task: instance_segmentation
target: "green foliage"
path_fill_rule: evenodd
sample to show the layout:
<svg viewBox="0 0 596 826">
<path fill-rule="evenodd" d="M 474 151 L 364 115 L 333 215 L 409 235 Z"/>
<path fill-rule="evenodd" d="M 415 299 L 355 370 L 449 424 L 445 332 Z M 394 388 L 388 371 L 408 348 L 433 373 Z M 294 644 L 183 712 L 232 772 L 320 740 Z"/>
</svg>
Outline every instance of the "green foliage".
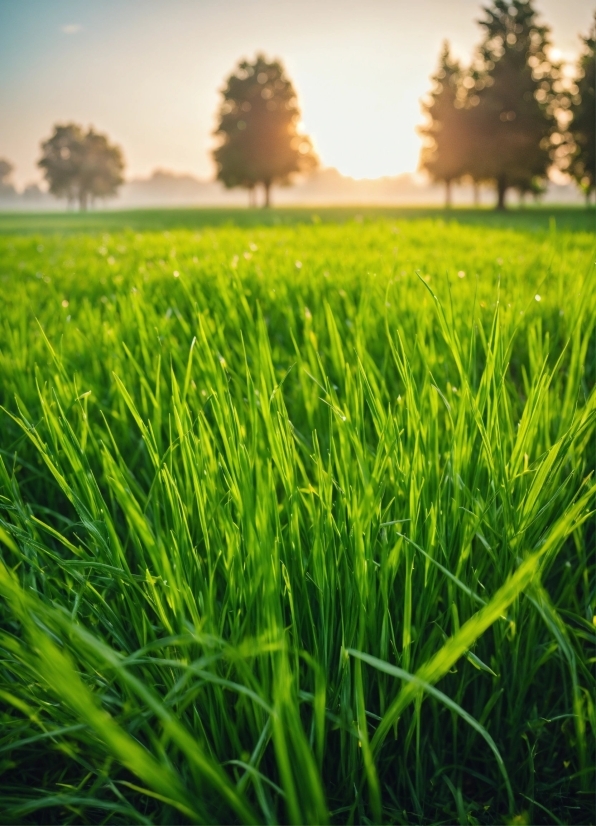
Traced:
<svg viewBox="0 0 596 826">
<path fill-rule="evenodd" d="M 42 144 L 42 156 L 37 165 L 42 168 L 52 194 L 78 202 L 82 211 L 86 209 L 90 198 L 103 197 L 115 194 L 118 187 L 122 184 L 124 163 L 121 150 L 116 146 L 110 144 L 106 136 L 95 132 L 92 127 L 85 133 L 82 127 L 73 123 L 57 125 L 52 136 Z"/>
<path fill-rule="evenodd" d="M 452 211 L 429 207 L 325 207 L 316 209 L 301 207 L 285 207 L 256 212 L 242 208 L 179 208 L 97 211 L 85 213 L 26 212 L 0 212 L 0 235 L 15 234 L 58 233 L 64 235 L 79 233 L 99 234 L 126 230 L 145 231 L 160 231 L 231 226 L 243 227 L 292 226 L 304 224 L 360 222 L 365 223 L 378 220 L 408 221 L 413 219 L 436 220 L 474 226 L 515 229 L 525 231 L 544 230 L 554 227 L 570 232 L 587 232 L 596 230 L 596 213 L 590 208 L 549 206 L 499 213 L 486 210 L 457 207 Z"/>
<path fill-rule="evenodd" d="M 596 187 L 596 52 L 596 21 L 592 31 L 584 40 L 584 49 L 580 59 L 578 68 L 577 93 L 574 104 L 571 110 L 573 115 L 570 131 L 574 147 L 569 166 L 569 171 L 585 193 L 588 203 L 592 192 Z"/>
<path fill-rule="evenodd" d="M 265 205 L 269 206 L 270 188 L 273 183 L 288 183 L 294 173 L 312 169 L 317 163 L 309 137 L 299 133 L 297 128 L 300 117 L 295 91 L 280 61 L 269 61 L 260 53 L 253 63 L 242 60 L 227 81 L 219 114 L 219 124 L 215 134 L 222 142 L 213 154 L 217 167 L 217 177 L 227 188 L 244 187 L 252 192 L 257 184 L 262 184 L 265 190 Z"/>
<path fill-rule="evenodd" d="M 0 403 L 4 409 L 0 429 L 0 821 L 34 823 L 399 823 L 592 822 L 594 817 L 594 536 L 595 320 L 593 233 L 395 219 L 210 228 L 86 235 L 4 235 L 0 240 Z"/>
</svg>

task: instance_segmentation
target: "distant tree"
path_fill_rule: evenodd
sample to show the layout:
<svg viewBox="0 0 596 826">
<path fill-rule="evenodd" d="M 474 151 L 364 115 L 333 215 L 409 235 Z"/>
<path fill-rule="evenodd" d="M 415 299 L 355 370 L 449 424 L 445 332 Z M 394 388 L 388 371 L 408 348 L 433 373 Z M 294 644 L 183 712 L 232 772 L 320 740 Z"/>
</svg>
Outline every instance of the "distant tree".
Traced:
<svg viewBox="0 0 596 826">
<path fill-rule="evenodd" d="M 124 160 L 120 148 L 109 143 L 107 136 L 97 133 L 91 128 L 86 132 L 78 124 L 70 123 L 63 125 L 57 125 L 51 138 L 42 143 L 42 156 L 38 164 L 43 170 L 51 193 L 58 197 L 65 197 L 69 202 L 78 201 L 81 211 L 86 210 L 90 200 L 115 194 L 123 179 Z"/>
<path fill-rule="evenodd" d="M 26 185 L 22 192 L 22 197 L 27 201 L 41 201 L 44 197 L 44 193 L 37 183 L 30 183 Z"/>
<path fill-rule="evenodd" d="M 531 0 L 494 0 L 491 6 L 484 9 L 486 18 L 480 22 L 486 33 L 478 55 L 478 77 L 474 91 L 474 162 L 474 177 L 494 182 L 498 194 L 497 208 L 504 209 L 507 189 L 513 187 L 537 186 L 539 181 L 545 179 L 551 160 L 551 135 L 556 128 L 557 94 L 554 87 L 560 77 L 560 69 L 548 60 L 548 28 L 539 24 Z"/>
<path fill-rule="evenodd" d="M 451 191 L 452 183 L 458 181 L 466 172 L 465 143 L 466 133 L 463 110 L 465 90 L 461 83 L 462 71 L 458 62 L 451 57 L 449 44 L 445 41 L 440 57 L 438 70 L 432 78 L 434 86 L 428 98 L 422 105 L 429 122 L 418 130 L 425 142 L 421 153 L 420 168 L 427 171 L 433 180 L 445 183 L 445 207 L 451 207 Z"/>
<path fill-rule="evenodd" d="M 298 132 L 300 116 L 295 90 L 280 61 L 269 61 L 260 53 L 253 62 L 241 61 L 229 78 L 222 92 L 223 100 L 219 112 L 219 124 L 215 134 L 220 140 L 220 145 L 212 152 L 217 168 L 217 177 L 227 188 L 238 187 L 247 188 L 253 204 L 256 185 L 262 185 L 265 193 L 265 206 L 270 206 L 270 191 L 273 183 L 288 184 L 293 174 L 310 170 L 318 163 L 309 137 Z"/>
<path fill-rule="evenodd" d="M 524 177 L 513 184 L 513 188 L 516 189 L 519 194 L 521 204 L 523 204 L 527 195 L 532 196 L 535 201 L 538 203 L 545 193 L 547 188 L 545 179 L 540 177 L 528 178 L 530 177 Z"/>
<path fill-rule="evenodd" d="M 13 165 L 5 159 L 0 158 L 0 184 L 5 184 L 8 180 L 12 173 L 14 169 Z"/>
<path fill-rule="evenodd" d="M 592 30 L 586 38 L 582 38 L 584 45 L 584 49 L 579 61 L 576 84 L 577 90 L 570 100 L 572 117 L 569 130 L 573 144 L 568 170 L 585 194 L 587 203 L 590 202 L 591 193 L 596 189 L 596 102 L 595 97 L 596 75 L 596 17 Z"/>
<path fill-rule="evenodd" d="M 478 93 L 492 82 L 486 76 L 486 70 L 483 64 L 476 61 L 467 71 L 462 73 L 456 104 L 460 112 L 460 130 L 462 134 L 460 139 L 460 152 L 462 160 L 462 173 L 465 180 L 472 181 L 474 196 L 474 204 L 478 207 L 480 200 L 480 188 L 483 184 L 492 185 L 491 171 L 486 162 L 486 148 L 485 123 Z"/>
<path fill-rule="evenodd" d="M 14 169 L 13 165 L 7 159 L 0 159 L 0 198 L 12 197 L 15 193 L 14 187 L 10 181 L 10 178 Z"/>
</svg>

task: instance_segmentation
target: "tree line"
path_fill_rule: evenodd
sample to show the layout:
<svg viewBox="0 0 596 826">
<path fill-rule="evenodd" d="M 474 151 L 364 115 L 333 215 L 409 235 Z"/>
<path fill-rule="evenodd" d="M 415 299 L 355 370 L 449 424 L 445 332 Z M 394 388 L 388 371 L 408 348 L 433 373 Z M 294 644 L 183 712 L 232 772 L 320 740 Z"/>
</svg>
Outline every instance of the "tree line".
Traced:
<svg viewBox="0 0 596 826">
<path fill-rule="evenodd" d="M 445 182 L 447 207 L 451 204 L 452 184 L 471 180 L 477 194 L 480 185 L 491 184 L 497 191 L 497 208 L 504 208 L 507 190 L 538 195 L 545 189 L 549 168 L 554 165 L 570 175 L 584 191 L 588 203 L 596 185 L 595 154 L 596 149 L 595 58 L 596 21 L 590 33 L 582 39 L 582 51 L 573 78 L 565 76 L 562 65 L 550 59 L 550 28 L 540 24 L 532 0 L 493 0 L 480 23 L 484 36 L 467 69 L 452 57 L 448 43 L 444 45 L 430 95 L 422 102 L 427 121 L 419 130 L 423 141 L 420 165 L 435 181 Z M 294 175 L 314 169 L 319 164 L 310 138 L 299 129 L 300 115 L 296 91 L 281 62 L 258 54 L 253 62 L 242 59 L 224 84 L 215 135 L 218 145 L 213 151 L 217 179 L 227 187 L 244 187 L 248 192 L 250 205 L 255 205 L 259 187 L 263 192 L 263 206 L 269 206 L 272 184 L 288 184 Z M 114 194 L 123 181 L 124 161 L 122 150 L 97 131 L 69 123 L 55 126 L 53 135 L 41 144 L 42 154 L 39 163 L 51 193 L 85 209 L 93 200 Z M 0 195 L 12 168 L 0 159 Z"/>
<path fill-rule="evenodd" d="M 433 89 L 423 105 L 428 121 L 419 131 L 424 141 L 420 166 L 436 181 L 445 182 L 447 207 L 451 202 L 451 184 L 465 180 L 472 181 L 477 192 L 480 184 L 493 184 L 497 193 L 497 208 L 504 209 L 507 190 L 514 189 L 523 197 L 527 193 L 538 195 L 545 189 L 549 167 L 554 165 L 571 176 L 584 192 L 588 203 L 596 186 L 595 163 L 596 134 L 595 79 L 595 47 L 596 23 L 583 41 L 582 51 L 573 78 L 566 77 L 561 64 L 550 59 L 549 27 L 540 24 L 531 0 L 497 0 L 484 10 L 485 16 L 479 23 L 483 31 L 483 38 L 469 66 L 465 68 L 451 56 L 449 45 L 445 42 L 433 80 Z"/>
</svg>

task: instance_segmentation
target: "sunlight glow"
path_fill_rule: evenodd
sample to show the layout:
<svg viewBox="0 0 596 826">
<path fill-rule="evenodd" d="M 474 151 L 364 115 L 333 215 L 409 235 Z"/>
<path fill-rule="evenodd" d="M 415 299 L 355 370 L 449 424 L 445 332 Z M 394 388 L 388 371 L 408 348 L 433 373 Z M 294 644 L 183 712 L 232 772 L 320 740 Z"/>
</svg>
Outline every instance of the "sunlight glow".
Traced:
<svg viewBox="0 0 596 826">
<path fill-rule="evenodd" d="M 258 50 L 283 61 L 298 93 L 305 133 L 311 137 L 323 167 L 333 167 L 354 179 L 393 176 L 418 170 L 421 141 L 415 128 L 424 121 L 419 101 L 428 93 L 443 39 L 449 39 L 454 54 L 467 63 L 481 35 L 477 22 L 481 0 L 428 0 L 414 5 L 393 0 L 326 0 L 302 0 L 303 14 L 296 15 L 296 4 L 262 0 L 251 0 L 249 15 L 242 0 L 228 0 L 221 4 L 192 0 L 103 3 L 81 3 L 76 0 L 35 0 L 36 14 L 30 13 L 28 4 L 10 0 L 11 10 L 0 0 L 0 51 L 3 125 L 1 154 L 14 164 L 13 181 L 19 188 L 39 179 L 39 142 L 49 135 L 53 122 L 72 120 L 104 131 L 125 150 L 127 178 L 149 176 L 158 167 L 209 179 L 214 171 L 211 153 L 222 84 L 240 58 L 252 58 Z M 552 30 L 552 59 L 574 63 L 579 47 L 578 36 L 591 24 L 584 0 L 535 0 Z"/>
</svg>

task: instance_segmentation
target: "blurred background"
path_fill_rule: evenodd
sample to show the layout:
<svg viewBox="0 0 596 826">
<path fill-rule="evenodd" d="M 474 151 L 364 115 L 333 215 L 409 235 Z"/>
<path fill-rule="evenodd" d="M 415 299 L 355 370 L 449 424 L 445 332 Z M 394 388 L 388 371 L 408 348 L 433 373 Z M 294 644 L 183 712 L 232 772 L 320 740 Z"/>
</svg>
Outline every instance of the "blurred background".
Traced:
<svg viewBox="0 0 596 826">
<path fill-rule="evenodd" d="M 292 178 L 293 185 L 274 188 L 277 204 L 339 204 L 344 203 L 433 204 L 445 201 L 445 183 L 424 157 L 424 145 L 432 147 L 432 135 L 428 133 L 430 94 L 437 91 L 445 40 L 449 45 L 449 59 L 472 74 L 487 33 L 478 22 L 487 17 L 477 0 L 359 0 L 121 0 L 0 0 L 0 156 L 6 164 L 1 169 L 0 209 L 64 209 L 65 201 L 47 194 L 48 179 L 39 163 L 41 142 L 49 139 L 56 124 L 74 123 L 108 136 L 122 150 L 123 181 L 110 196 L 93 199 L 95 208 L 161 205 L 236 205 L 248 201 L 242 186 L 227 188 L 216 177 L 218 168 L 213 157 L 221 115 L 221 92 L 239 60 L 260 54 L 281 60 L 296 92 L 299 116 L 298 130 L 309 136 L 319 164 Z M 595 13 L 586 0 L 535 0 L 538 24 L 548 26 L 546 53 L 551 64 L 560 67 L 557 83 L 574 84 Z M 564 164 L 553 162 L 539 185 L 528 181 L 528 192 L 546 201 L 582 203 L 586 194 Z M 453 175 L 452 203 L 494 203 L 495 180 L 480 175 L 475 187 L 467 173 Z"/>
</svg>

